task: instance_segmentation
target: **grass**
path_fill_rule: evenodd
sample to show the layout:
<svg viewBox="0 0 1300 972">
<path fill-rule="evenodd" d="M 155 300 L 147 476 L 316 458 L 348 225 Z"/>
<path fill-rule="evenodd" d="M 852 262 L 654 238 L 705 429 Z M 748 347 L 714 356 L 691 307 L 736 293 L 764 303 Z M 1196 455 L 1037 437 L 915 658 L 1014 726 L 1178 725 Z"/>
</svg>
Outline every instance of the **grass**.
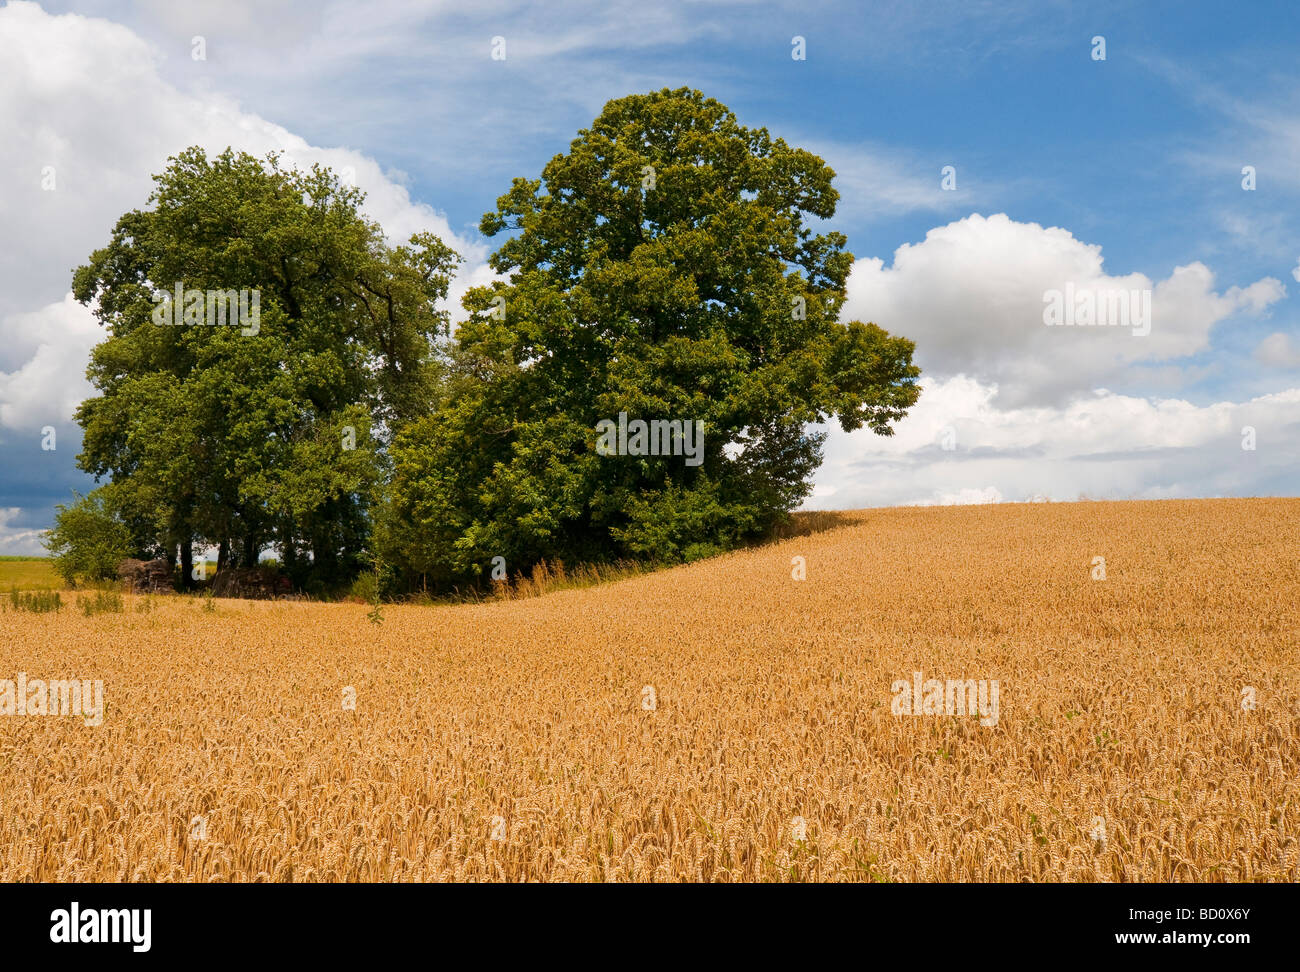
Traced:
<svg viewBox="0 0 1300 972">
<path fill-rule="evenodd" d="M 445 595 L 435 596 L 417 593 L 406 599 L 411 603 L 430 605 L 435 604 L 480 603 L 490 601 L 534 598 L 564 590 L 582 589 L 611 583 L 671 568 L 621 560 L 604 564 L 583 564 L 567 568 L 563 561 L 543 561 L 533 567 L 528 574 L 519 573 L 491 584 L 489 588 L 457 590 Z M 780 540 L 811 535 L 853 523 L 855 514 L 832 511 L 805 511 L 792 513 L 787 521 L 773 530 L 773 539 Z M 754 541 L 741 549 L 752 549 L 766 545 Z M 354 585 L 352 595 L 355 600 L 361 594 Z"/>
<path fill-rule="evenodd" d="M 9 601 L 9 606 L 16 611 L 25 611 L 33 613 L 40 613 L 59 612 L 62 607 L 62 599 L 59 592 L 47 590 L 29 591 L 19 591 L 16 587 L 11 589 Z"/>
<path fill-rule="evenodd" d="M 61 577 L 54 571 L 52 558 L 43 557 L 19 556 L 0 556 L 0 589 L 17 588 L 24 591 L 47 590 L 67 590 L 67 586 Z M 111 590 L 117 587 L 117 582 L 108 581 L 78 585 L 83 588 Z M 207 577 L 210 581 L 216 574 L 216 561 L 206 561 Z"/>
<path fill-rule="evenodd" d="M 632 562 L 623 561 L 601 565 L 582 565 L 569 569 L 559 560 L 552 562 L 543 561 L 533 567 L 528 575 L 521 573 L 494 583 L 490 588 L 459 590 L 437 597 L 418 593 L 408 598 L 408 602 L 422 605 L 476 603 L 534 598 L 564 590 L 582 589 L 626 579 L 651 572 L 655 569 Z"/>
<path fill-rule="evenodd" d="M 52 590 L 65 588 L 64 581 L 55 573 L 51 558 L 1 556 L 0 561 L 0 588 L 17 587 L 22 590 Z"/>
<path fill-rule="evenodd" d="M 79 596 L 76 602 L 79 609 L 88 617 L 104 613 L 121 613 L 125 610 L 123 596 L 118 592 L 106 590 L 100 590 L 93 596 Z"/>
</svg>

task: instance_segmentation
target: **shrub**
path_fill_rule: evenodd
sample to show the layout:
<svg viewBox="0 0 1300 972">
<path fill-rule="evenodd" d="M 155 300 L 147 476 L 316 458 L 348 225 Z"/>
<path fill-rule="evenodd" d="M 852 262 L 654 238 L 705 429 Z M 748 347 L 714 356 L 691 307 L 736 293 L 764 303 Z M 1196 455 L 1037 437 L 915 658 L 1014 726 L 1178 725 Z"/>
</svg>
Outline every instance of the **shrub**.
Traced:
<svg viewBox="0 0 1300 972">
<path fill-rule="evenodd" d="M 353 581 L 349 592 L 351 597 L 370 603 L 377 603 L 380 597 L 382 584 L 382 579 L 378 571 L 370 570 L 362 573 Z"/>
<path fill-rule="evenodd" d="M 102 613 L 122 613 L 124 609 L 124 601 L 121 594 L 113 591 L 100 591 L 92 598 L 77 597 L 77 605 L 87 617 Z"/>
<path fill-rule="evenodd" d="M 19 592 L 16 588 L 11 591 L 10 599 L 12 606 L 17 610 L 24 610 L 36 613 L 58 612 L 62 606 L 62 600 L 60 594 L 56 591 L 45 591 Z"/>
<path fill-rule="evenodd" d="M 71 506 L 56 506 L 55 526 L 47 532 L 44 542 L 54 558 L 54 569 L 70 586 L 80 581 L 115 580 L 118 564 L 131 554 L 131 540 L 129 530 L 106 505 L 101 492 L 96 491 L 86 496 L 78 496 Z"/>
</svg>

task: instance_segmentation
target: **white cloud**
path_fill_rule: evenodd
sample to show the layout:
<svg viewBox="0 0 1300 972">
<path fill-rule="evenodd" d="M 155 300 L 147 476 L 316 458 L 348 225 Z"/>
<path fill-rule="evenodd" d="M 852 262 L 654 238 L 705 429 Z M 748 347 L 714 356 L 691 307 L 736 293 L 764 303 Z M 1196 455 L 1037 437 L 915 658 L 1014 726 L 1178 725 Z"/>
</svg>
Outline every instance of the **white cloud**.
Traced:
<svg viewBox="0 0 1300 972">
<path fill-rule="evenodd" d="M 70 423 L 76 408 L 93 391 L 85 376 L 89 352 L 104 336 L 104 332 L 88 309 L 77 303 L 69 293 L 62 301 L 50 304 L 34 312 L 10 315 L 0 322 L 0 339 L 9 358 L 20 357 L 22 362 L 10 371 L 0 370 L 0 427 L 27 432 L 49 425 L 56 427 Z"/>
<path fill-rule="evenodd" d="M 21 517 L 23 511 L 17 507 L 2 507 L 0 511 L 0 550 L 11 556 L 48 556 L 48 551 L 41 543 L 45 530 L 12 525 L 12 521 Z"/>
<path fill-rule="evenodd" d="M 1275 332 L 1263 340 L 1254 351 L 1256 360 L 1268 367 L 1291 369 L 1300 368 L 1300 347 L 1295 346 L 1287 334 L 1280 332 Z"/>
<path fill-rule="evenodd" d="M 33 3 L 11 3 L 0 9 L 0 167 L 13 175 L 0 184 L 0 225 L 23 246 L 9 248 L 0 272 L 0 427 L 24 430 L 70 420 L 72 409 L 90 391 L 83 378 L 90 347 L 102 337 L 88 313 L 67 296 L 72 270 L 107 240 L 118 215 L 145 204 L 152 185 L 149 175 L 164 168 L 168 157 L 195 143 L 215 154 L 230 145 L 260 156 L 280 149 L 289 163 L 305 168 L 316 162 L 355 173 L 355 183 L 367 193 L 365 211 L 399 241 L 420 230 L 431 230 L 468 259 L 454 293 L 490 277 L 484 243 L 454 234 L 442 213 L 412 199 L 395 175 L 385 173 L 374 159 L 347 147 L 317 148 L 283 127 L 240 109 L 232 100 L 216 93 L 184 93 L 158 76 L 161 53 L 130 30 L 103 20 L 74 15 L 52 16 Z M 53 191 L 42 188 L 52 166 Z"/>
<path fill-rule="evenodd" d="M 824 158 L 836 174 L 834 184 L 840 195 L 836 215 L 841 219 L 866 220 L 912 212 L 948 213 L 969 209 L 976 200 L 986 201 L 993 187 L 984 184 L 976 193 L 969 184 L 963 168 L 957 170 L 955 191 L 945 191 L 941 185 L 941 168 L 928 160 L 905 157 L 902 153 L 879 146 L 838 144 L 805 137 L 793 139 L 795 143 Z"/>
<path fill-rule="evenodd" d="M 998 407 L 996 387 L 964 375 L 948 379 L 922 378 L 922 396 L 891 437 L 879 437 L 864 429 L 846 434 L 833 425 L 826 440 L 826 461 L 814 477 L 817 490 L 808 505 L 843 509 L 901 504 L 1191 496 L 1293 494 L 1296 469 L 1300 469 L 1300 387 L 1240 403 L 1222 402 L 1201 406 L 1177 399 L 1146 399 L 1100 390 L 1063 406 Z M 1243 426 L 1256 428 L 1257 450 L 1241 449 Z M 952 430 L 951 450 L 945 450 L 945 430 Z"/>
<path fill-rule="evenodd" d="M 625 4 L 610 12 L 530 10 L 511 2 L 495 4 L 469 17 L 430 0 L 272 5 L 237 0 L 219 9 L 197 0 L 147 0 L 116 15 L 135 29 L 81 16 L 51 16 L 30 2 L 0 7 L 0 153 L 0 221 L 14 241 L 0 267 L 0 434 L 65 425 L 87 389 L 86 354 L 101 334 L 88 312 L 66 296 L 72 269 L 106 241 L 118 215 L 143 205 L 166 158 L 193 143 L 215 152 L 229 145 L 260 155 L 281 149 L 292 164 L 351 168 L 368 196 L 367 211 L 398 239 L 429 228 L 470 259 L 452 286 L 451 308 L 470 285 L 491 280 L 483 241 L 453 232 L 441 212 L 410 198 L 405 177 L 352 147 L 319 147 L 268 118 L 290 119 L 302 131 L 346 133 L 317 140 L 356 141 L 399 160 L 407 149 L 439 173 L 515 165 L 508 160 L 563 148 L 577 116 L 583 125 L 606 98 L 677 82 L 684 57 L 703 88 L 716 79 L 723 98 L 738 85 L 729 68 L 670 50 L 691 40 L 757 38 L 767 30 L 723 12 L 702 20 L 694 6 Z M 1187 360 L 1209 348 L 1213 329 L 1235 315 L 1264 315 L 1286 292 L 1276 278 L 1216 291 L 1214 273 L 1201 261 L 1174 268 L 1162 279 L 1106 271 L 1100 249 L 1061 229 L 971 214 L 895 251 L 893 262 L 860 260 L 851 278 L 846 316 L 869 320 L 917 341 L 925 394 L 891 438 L 832 430 L 810 505 L 846 508 L 897 503 L 948 503 L 1295 492 L 1300 459 L 1300 390 L 1211 405 L 1146 394 L 1154 388 L 1176 388 L 1216 363 Z M 1007 194 L 1007 187 L 973 182 L 960 158 L 920 160 L 887 146 L 827 146 L 822 153 L 840 173 L 841 212 L 867 216 L 973 208 Z M 1043 323 L 1043 294 L 1068 283 L 1100 289 L 1152 289 L 1151 335 L 1139 339 L 1121 328 L 1048 328 Z M 0 509 L 0 549 L 39 553 L 39 531 L 14 526 L 22 511 L 8 497 Z M 1276 115 L 1252 122 L 1268 133 L 1256 158 L 1284 160 L 1298 130 Z M 1226 229 L 1244 240 L 1286 239 L 1284 216 L 1236 217 Z M 1258 343 L 1255 359 L 1269 367 L 1300 368 L 1294 339 L 1279 331 Z M 910 37 L 917 32 L 889 22 L 873 26 L 873 49 L 891 49 L 876 34 Z M 490 61 L 487 42 L 497 32 L 509 35 L 509 62 Z M 957 164 L 958 193 L 940 191 L 938 165 Z M 628 62 L 627 48 L 670 51 L 668 60 Z M 205 35 L 209 61 L 191 62 L 189 38 Z M 1266 160 L 1260 176 L 1285 181 L 1296 175 Z M 1257 428 L 1258 450 L 1240 449 L 1241 426 Z M 24 485 L 22 504 L 35 496 L 42 471 Z M 42 190 L 44 167 L 52 165 L 58 188 Z M 258 115 L 222 91 L 257 99 Z M 948 427 L 954 435 L 951 452 L 937 438 Z M 440 136 L 407 139 L 412 127 Z M 943 57 L 970 44 L 942 44 Z"/>
<path fill-rule="evenodd" d="M 1004 500 L 1001 493 L 996 487 L 989 486 L 981 488 L 963 488 L 954 492 L 941 492 L 931 500 L 919 502 L 915 505 L 980 505 L 1000 503 Z"/>
<path fill-rule="evenodd" d="M 889 268 L 879 259 L 858 260 L 850 277 L 844 319 L 869 320 L 917 342 L 916 360 L 927 374 L 942 378 L 964 373 L 997 386 L 1000 405 L 1060 404 L 1114 378 L 1123 368 L 1145 370 L 1208 349 L 1211 328 L 1236 313 L 1258 314 L 1286 293 L 1274 277 L 1215 293 L 1213 272 L 1200 262 L 1174 268 L 1168 278 L 1154 282 L 1139 272 L 1117 277 L 1105 273 L 1100 246 L 1083 243 L 1065 229 L 1013 221 L 1004 214 L 974 215 L 928 231 L 924 241 L 899 247 Z M 1049 327 L 1044 324 L 1045 293 L 1071 285 L 1078 291 L 1152 291 L 1150 333 L 1143 337 L 1128 327 Z"/>
</svg>

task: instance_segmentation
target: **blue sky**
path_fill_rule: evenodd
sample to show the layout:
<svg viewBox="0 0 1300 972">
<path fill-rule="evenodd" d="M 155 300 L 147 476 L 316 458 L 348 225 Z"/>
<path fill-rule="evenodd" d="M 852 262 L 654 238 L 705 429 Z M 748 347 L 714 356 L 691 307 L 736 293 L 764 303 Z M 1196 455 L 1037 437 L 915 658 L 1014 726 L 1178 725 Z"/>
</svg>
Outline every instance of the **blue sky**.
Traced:
<svg viewBox="0 0 1300 972">
<path fill-rule="evenodd" d="M 752 3 L 476 4 L 400 3 L 15 2 L 0 8 L 0 123 L 11 136 L 0 150 L 0 217 L 26 239 L 0 266 L 0 552 L 31 552 L 54 504 L 90 484 L 73 467 L 78 435 L 69 414 L 87 391 L 81 373 L 96 331 L 66 298 L 71 269 L 105 240 L 116 215 L 145 201 L 149 174 L 187 143 L 286 151 L 292 160 L 352 166 L 377 218 L 397 236 L 431 227 L 468 256 L 458 291 L 488 274 L 476 222 L 515 176 L 532 176 L 614 97 L 664 87 L 693 86 L 729 105 L 743 121 L 822 154 L 839 174 L 841 207 L 833 222 L 856 255 L 848 312 L 915 339 L 927 390 L 894 439 L 832 433 L 811 506 L 1297 493 L 1300 442 L 1300 13 L 1294 4 L 951 3 L 808 4 Z M 1152 336 L 1047 329 L 1036 319 L 1044 288 L 1062 280 L 1154 290 Z M 60 176 L 56 192 L 40 191 L 40 172 L 52 164 Z M 1257 450 L 1240 449 L 1242 427 L 1258 428 Z M 940 189 L 942 166 L 956 167 L 957 190 Z M 45 425 L 59 434 L 55 452 L 39 448 Z M 1243 191 L 1241 168 L 1255 166 L 1256 190 Z M 493 36 L 506 39 L 505 61 L 490 58 Z M 791 59 L 794 36 L 805 38 L 806 60 Z M 193 37 L 204 37 L 206 59 L 192 58 Z M 1105 38 L 1106 60 L 1092 59 L 1096 35 Z M 935 445 L 953 429 L 955 448 Z"/>
</svg>

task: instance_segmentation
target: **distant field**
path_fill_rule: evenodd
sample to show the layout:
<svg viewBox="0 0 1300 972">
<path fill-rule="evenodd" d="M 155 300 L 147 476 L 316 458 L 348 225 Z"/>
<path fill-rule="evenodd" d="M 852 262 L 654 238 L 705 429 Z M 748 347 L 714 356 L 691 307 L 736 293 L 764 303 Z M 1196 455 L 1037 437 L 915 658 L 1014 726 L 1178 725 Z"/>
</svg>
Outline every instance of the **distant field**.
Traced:
<svg viewBox="0 0 1300 972">
<path fill-rule="evenodd" d="M 0 556 L 0 594 L 8 593 L 15 586 L 21 590 L 65 589 L 66 585 L 55 572 L 50 558 L 4 556 Z M 215 574 L 216 561 L 207 561 L 207 569 L 210 577 Z"/>
<path fill-rule="evenodd" d="M 62 588 L 64 583 L 53 570 L 52 561 L 48 558 L 0 556 L 0 593 L 5 593 L 15 586 L 22 590 L 36 590 Z"/>
<path fill-rule="evenodd" d="M 16 612 L 0 597 L 0 679 L 103 679 L 103 724 L 72 716 L 0 716 L 0 759 L 8 782 L 0 794 L 0 881 L 652 880 L 657 881 L 1300 881 L 1300 499 L 1006 505 L 868 510 L 820 517 L 809 535 L 623 581 L 518 600 L 436 607 L 384 605 L 379 625 L 357 604 L 125 597 L 125 612 L 85 616 L 66 593 L 60 613 Z M 932 679 L 983 683 L 987 715 L 946 711 L 947 697 L 900 712 L 901 686 Z"/>
</svg>

